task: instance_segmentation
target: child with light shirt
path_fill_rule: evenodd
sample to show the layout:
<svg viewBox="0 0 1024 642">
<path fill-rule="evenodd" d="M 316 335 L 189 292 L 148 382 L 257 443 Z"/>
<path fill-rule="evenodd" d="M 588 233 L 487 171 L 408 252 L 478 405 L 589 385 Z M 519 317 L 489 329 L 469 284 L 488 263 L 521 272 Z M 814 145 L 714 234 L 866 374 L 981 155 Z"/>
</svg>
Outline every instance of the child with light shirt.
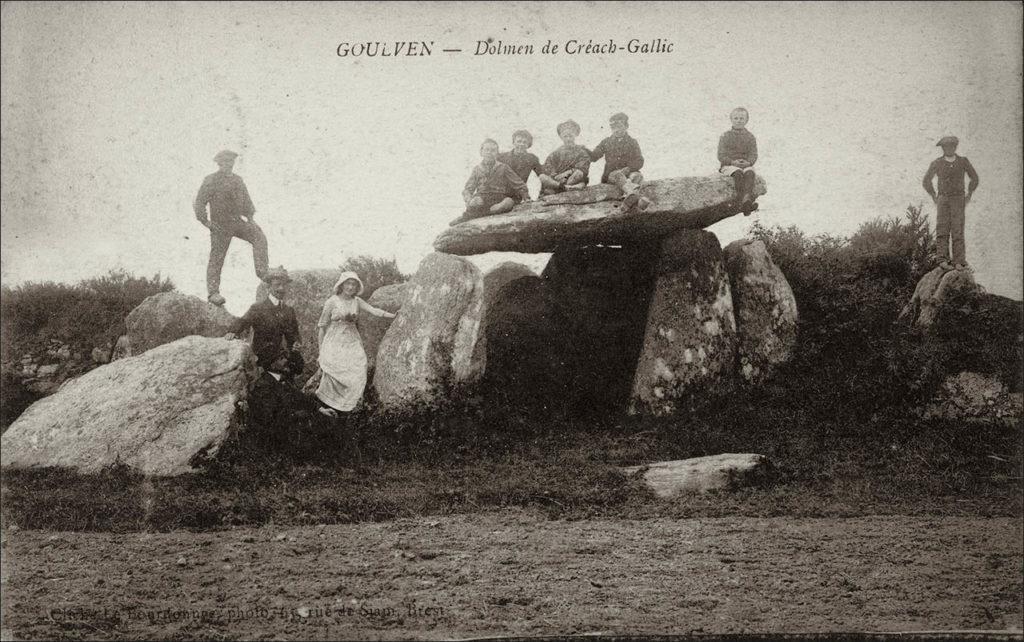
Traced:
<svg viewBox="0 0 1024 642">
<path fill-rule="evenodd" d="M 580 126 L 572 119 L 559 124 L 556 129 L 559 138 L 563 141 L 563 145 L 550 154 L 544 163 L 543 172 L 540 177 L 542 187 L 541 194 L 545 195 L 558 193 L 563 191 L 581 189 L 587 185 L 589 168 L 591 160 L 589 151 L 581 145 L 576 144 L 576 139 L 581 132 Z"/>
<path fill-rule="evenodd" d="M 499 146 L 493 139 L 485 139 L 480 147 L 481 163 L 475 167 L 465 185 L 462 195 L 467 207 L 463 215 L 449 223 L 453 225 L 478 217 L 510 212 L 518 201 L 531 201 L 525 182 L 507 165 L 497 160 Z"/>
<path fill-rule="evenodd" d="M 718 158 L 720 162 L 720 173 L 734 178 L 737 198 L 743 212 L 747 216 L 758 207 L 755 201 L 754 188 L 756 179 L 753 167 L 758 157 L 756 139 L 745 127 L 749 119 L 749 111 L 743 107 L 738 107 L 730 113 L 732 128 L 721 135 L 718 147 Z"/>
</svg>

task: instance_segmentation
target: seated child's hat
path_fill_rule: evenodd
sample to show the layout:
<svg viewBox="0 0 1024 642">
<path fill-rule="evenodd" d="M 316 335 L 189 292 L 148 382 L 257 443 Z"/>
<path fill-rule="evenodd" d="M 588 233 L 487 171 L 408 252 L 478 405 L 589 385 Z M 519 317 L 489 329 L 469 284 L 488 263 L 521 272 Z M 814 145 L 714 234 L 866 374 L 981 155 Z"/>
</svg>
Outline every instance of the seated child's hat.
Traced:
<svg viewBox="0 0 1024 642">
<path fill-rule="evenodd" d="M 619 112 L 612 115 L 609 120 L 610 123 L 618 122 L 622 122 L 624 124 L 628 126 L 628 117 L 624 112 Z"/>
<path fill-rule="evenodd" d="M 220 163 L 223 161 L 233 160 L 238 157 L 238 154 L 230 150 L 222 150 L 215 155 L 213 159 L 215 163 Z"/>
<path fill-rule="evenodd" d="M 949 144 L 954 145 L 958 145 L 959 142 L 956 136 L 947 135 L 942 137 L 935 146 L 940 146 Z"/>
<path fill-rule="evenodd" d="M 581 129 L 579 125 L 574 121 L 570 119 L 566 121 L 559 124 L 556 129 L 556 133 L 560 136 L 563 129 L 566 128 L 572 128 L 577 136 L 581 133 Z"/>
<path fill-rule="evenodd" d="M 518 137 L 523 136 L 527 141 L 527 148 L 531 147 L 533 142 L 533 138 L 531 133 L 526 130 L 517 130 L 512 134 L 513 141 Z"/>
</svg>

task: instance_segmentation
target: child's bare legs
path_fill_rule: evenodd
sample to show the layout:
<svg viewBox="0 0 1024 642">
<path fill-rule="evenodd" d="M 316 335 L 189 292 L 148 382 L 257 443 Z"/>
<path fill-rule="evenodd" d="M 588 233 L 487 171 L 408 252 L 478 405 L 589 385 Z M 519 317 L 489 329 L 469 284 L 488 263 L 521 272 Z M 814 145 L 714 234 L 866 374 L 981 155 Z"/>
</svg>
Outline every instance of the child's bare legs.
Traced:
<svg viewBox="0 0 1024 642">
<path fill-rule="evenodd" d="M 564 189 L 570 190 L 581 189 L 586 186 L 584 181 L 585 179 L 584 173 L 580 170 L 574 169 L 569 174 L 564 183 Z"/>
<path fill-rule="evenodd" d="M 542 194 L 552 194 L 562 190 L 562 185 L 554 178 L 546 174 L 541 174 L 539 177 L 542 189 Z"/>
<path fill-rule="evenodd" d="M 636 193 L 643 180 L 641 172 L 632 172 L 627 176 L 623 169 L 612 171 L 608 176 L 609 181 L 617 186 L 622 190 L 624 195 L 623 204 L 623 209 L 630 209 L 638 204 L 642 210 L 647 208 L 650 204 L 650 200 L 643 197 Z"/>
<path fill-rule="evenodd" d="M 515 202 L 511 197 L 505 197 L 504 199 L 489 208 L 489 214 L 501 214 L 509 212 L 513 209 Z"/>
</svg>

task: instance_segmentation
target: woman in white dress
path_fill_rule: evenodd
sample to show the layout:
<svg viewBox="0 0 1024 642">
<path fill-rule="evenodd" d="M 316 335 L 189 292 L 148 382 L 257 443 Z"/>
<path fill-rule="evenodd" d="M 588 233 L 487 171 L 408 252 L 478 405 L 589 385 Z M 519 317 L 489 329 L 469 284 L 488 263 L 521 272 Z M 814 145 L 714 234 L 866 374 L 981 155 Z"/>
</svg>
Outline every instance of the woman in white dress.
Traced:
<svg viewBox="0 0 1024 642">
<path fill-rule="evenodd" d="M 334 287 L 334 295 L 327 299 L 317 325 L 319 346 L 319 365 L 322 372 L 322 378 L 315 395 L 325 406 L 320 409 L 323 414 L 334 417 L 340 412 L 350 412 L 361 399 L 366 385 L 367 369 L 367 359 L 356 323 L 359 311 L 362 310 L 379 317 L 394 318 L 394 314 L 371 306 L 358 296 L 363 290 L 363 284 L 355 272 L 347 271 L 342 273 Z"/>
</svg>

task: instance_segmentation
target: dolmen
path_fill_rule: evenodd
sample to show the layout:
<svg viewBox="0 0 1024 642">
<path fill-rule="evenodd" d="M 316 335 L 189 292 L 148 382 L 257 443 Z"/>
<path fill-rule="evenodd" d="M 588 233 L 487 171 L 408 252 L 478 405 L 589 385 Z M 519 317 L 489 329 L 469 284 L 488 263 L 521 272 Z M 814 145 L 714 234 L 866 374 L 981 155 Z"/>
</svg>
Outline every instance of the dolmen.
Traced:
<svg viewBox="0 0 1024 642">
<path fill-rule="evenodd" d="M 437 377 L 420 373 L 404 395 L 391 394 L 381 385 L 381 401 L 408 399 L 408 391 L 441 399 L 458 385 L 482 379 L 493 384 L 488 387 L 547 410 L 578 416 L 621 412 L 660 415 L 675 413 L 727 381 L 759 385 L 791 356 L 796 338 L 797 305 L 786 279 L 760 241 L 738 241 L 723 250 L 716 236 L 703 228 L 741 212 L 732 178 L 716 175 L 662 179 L 644 183 L 639 192 L 652 202 L 645 210 L 624 208 L 617 186 L 598 185 L 521 204 L 508 213 L 467 220 L 446 229 L 433 241 L 436 254 L 424 261 L 424 276 L 414 276 L 410 297 L 392 328 L 403 328 L 402 315 L 420 306 L 443 306 L 447 327 L 433 338 L 405 336 L 400 353 L 426 355 L 439 345 Z M 486 277 L 461 257 L 496 252 L 553 253 L 542 273 L 503 281 L 499 290 L 486 293 Z M 436 301 L 446 292 L 466 310 L 461 319 L 450 304 Z M 382 365 L 392 358 L 383 352 L 397 337 L 385 337 L 378 359 Z M 464 378 L 459 378 L 451 357 L 459 352 L 462 356 Z M 767 193 L 765 181 L 758 176 L 755 195 Z M 402 370 L 396 362 L 386 369 L 400 379 Z"/>
<path fill-rule="evenodd" d="M 433 243 L 438 252 L 459 255 L 472 255 L 495 251 L 541 253 L 553 252 L 565 244 L 618 244 L 643 239 L 657 239 L 682 229 L 702 229 L 740 212 L 733 183 L 730 177 L 714 175 L 656 180 L 644 183 L 638 193 L 652 202 L 645 210 L 622 208 L 622 193 L 616 185 L 600 184 L 576 191 L 546 196 L 539 200 L 518 205 L 508 214 L 487 216 L 466 221 L 443 231 Z M 753 192 L 757 196 L 766 194 L 766 183 L 759 175 Z"/>
</svg>

